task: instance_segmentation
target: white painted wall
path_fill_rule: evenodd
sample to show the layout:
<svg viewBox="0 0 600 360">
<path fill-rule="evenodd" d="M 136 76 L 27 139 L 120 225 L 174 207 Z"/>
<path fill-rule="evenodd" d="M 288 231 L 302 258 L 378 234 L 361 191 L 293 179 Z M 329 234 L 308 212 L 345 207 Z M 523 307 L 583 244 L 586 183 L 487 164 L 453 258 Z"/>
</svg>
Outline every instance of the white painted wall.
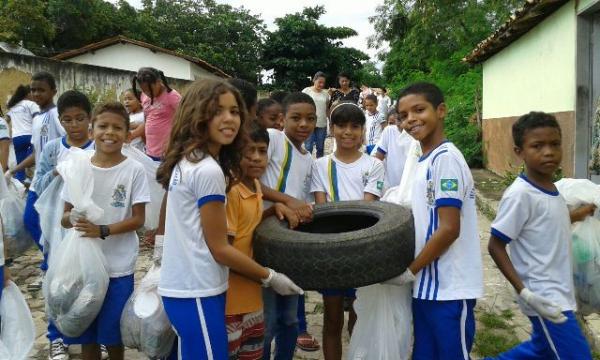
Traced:
<svg viewBox="0 0 600 360">
<path fill-rule="evenodd" d="M 194 63 L 189 63 L 190 67 L 190 80 L 195 80 L 203 78 L 213 78 L 218 79 L 219 77 L 199 66 Z"/>
<path fill-rule="evenodd" d="M 102 49 L 80 55 L 67 60 L 73 62 L 119 69 L 132 71 L 136 71 L 142 67 L 153 67 L 163 71 L 165 76 L 179 79 L 194 80 L 194 78 L 191 74 L 190 65 L 195 66 L 196 65 L 182 58 L 167 54 L 158 52 L 153 52 L 146 48 L 132 44 L 127 43 L 123 44 L 119 43 Z"/>
<path fill-rule="evenodd" d="M 551 112 L 574 111 L 576 98 L 576 14 L 573 0 L 564 5 L 548 18 L 503 50 L 483 63 L 483 119 L 518 116 L 533 110 Z"/>
</svg>

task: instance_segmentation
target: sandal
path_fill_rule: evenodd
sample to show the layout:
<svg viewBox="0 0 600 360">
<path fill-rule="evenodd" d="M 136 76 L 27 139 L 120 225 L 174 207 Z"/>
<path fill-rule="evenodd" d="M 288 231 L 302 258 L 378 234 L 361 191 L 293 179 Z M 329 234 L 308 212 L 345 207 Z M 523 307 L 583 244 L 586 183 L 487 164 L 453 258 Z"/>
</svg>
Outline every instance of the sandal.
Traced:
<svg viewBox="0 0 600 360">
<path fill-rule="evenodd" d="M 297 347 L 304 351 L 308 352 L 312 352 L 317 351 L 321 348 L 316 338 L 311 335 L 307 333 L 303 333 L 298 336 L 297 341 Z"/>
</svg>

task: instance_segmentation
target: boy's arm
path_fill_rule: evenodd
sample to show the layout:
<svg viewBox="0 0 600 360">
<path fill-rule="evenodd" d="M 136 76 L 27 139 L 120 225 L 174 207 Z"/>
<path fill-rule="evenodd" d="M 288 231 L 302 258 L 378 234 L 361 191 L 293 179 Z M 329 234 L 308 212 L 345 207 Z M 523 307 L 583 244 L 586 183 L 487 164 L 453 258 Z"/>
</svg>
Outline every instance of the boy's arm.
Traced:
<svg viewBox="0 0 600 360">
<path fill-rule="evenodd" d="M 2 167 L 2 171 L 4 172 L 9 169 L 8 168 L 8 162 L 10 147 L 11 140 L 9 139 L 2 139 L 4 140 L 0 140 L 0 164 Z"/>
<path fill-rule="evenodd" d="M 587 204 L 579 207 L 571 211 L 570 212 L 570 217 L 571 223 L 582 221 L 588 216 L 593 216 L 596 209 L 596 206 L 592 204 Z"/>
<path fill-rule="evenodd" d="M 317 204 L 323 204 L 327 202 L 326 195 L 326 193 L 324 192 L 316 191 L 318 192 L 314 192 L 315 202 Z"/>
<path fill-rule="evenodd" d="M 46 188 L 47 188 L 57 175 L 59 175 L 56 169 L 56 164 L 52 162 L 50 154 L 54 152 L 55 153 L 59 152 L 58 151 L 55 146 L 48 144 L 44 149 L 41 154 L 41 159 L 39 159 L 35 172 L 36 183 L 34 185 L 37 194 L 41 195 Z"/>
<path fill-rule="evenodd" d="M 519 294 L 525 287 L 511 261 L 506 249 L 507 244 L 492 234 L 488 244 L 488 252 L 501 272 L 514 288 Z"/>
<path fill-rule="evenodd" d="M 263 195 L 263 199 L 276 203 L 282 203 L 296 212 L 300 218 L 304 222 L 308 222 L 312 221 L 312 205 L 303 201 L 297 199 L 288 195 L 275 190 L 268 187 L 261 182 L 260 185 L 262 189 Z"/>
<path fill-rule="evenodd" d="M 34 165 L 35 163 L 35 153 L 34 150 L 31 154 L 20 163 L 18 164 L 13 168 L 8 170 L 9 175 L 12 177 L 16 172 L 24 170 Z"/>
<path fill-rule="evenodd" d="M 297 213 L 285 205 L 281 203 L 275 203 L 273 206 L 263 211 L 262 219 L 275 215 L 279 220 L 283 221 L 284 219 L 288 221 L 289 227 L 292 229 L 296 228 L 301 221 Z"/>
<path fill-rule="evenodd" d="M 145 203 L 139 203 L 132 206 L 132 216 L 122 221 L 112 224 L 95 224 L 84 218 L 79 218 L 73 226 L 75 229 L 82 232 L 84 237 L 96 238 L 100 238 L 100 225 L 107 225 L 109 230 L 109 236 L 135 231 L 144 225 L 145 217 Z M 63 220 L 65 220 L 65 214 L 63 214 Z M 69 224 L 72 222 L 67 218 Z"/>
<path fill-rule="evenodd" d="M 431 263 L 445 252 L 459 236 L 460 232 L 460 209 L 450 206 L 438 208 L 439 222 L 439 227 L 432 235 L 424 247 L 411 264 L 408 269 L 414 274 L 416 274 L 423 268 Z"/>
</svg>

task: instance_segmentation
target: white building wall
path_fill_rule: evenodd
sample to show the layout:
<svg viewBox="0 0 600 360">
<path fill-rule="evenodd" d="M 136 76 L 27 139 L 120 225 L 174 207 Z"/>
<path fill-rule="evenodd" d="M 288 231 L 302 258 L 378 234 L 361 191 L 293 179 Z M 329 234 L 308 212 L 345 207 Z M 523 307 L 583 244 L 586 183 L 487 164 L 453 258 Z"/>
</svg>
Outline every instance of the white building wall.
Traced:
<svg viewBox="0 0 600 360">
<path fill-rule="evenodd" d="M 194 80 L 194 76 L 191 76 L 190 65 L 197 66 L 182 58 L 159 52 L 153 52 L 146 48 L 132 44 L 127 43 L 123 44 L 120 43 L 90 52 L 68 59 L 67 61 L 84 64 L 100 66 L 131 71 L 136 71 L 142 67 L 153 67 L 163 71 L 165 76 L 179 79 Z"/>
<path fill-rule="evenodd" d="M 483 63 L 483 118 L 488 119 L 518 116 L 533 110 L 552 112 L 574 111 L 576 98 L 576 17 L 574 1 L 570 1 L 526 34 Z"/>
<path fill-rule="evenodd" d="M 190 75 L 189 75 L 191 80 L 196 80 L 204 78 L 213 78 L 217 79 L 221 78 L 217 76 L 203 68 L 199 66 L 194 63 L 189 63 L 190 71 Z"/>
</svg>

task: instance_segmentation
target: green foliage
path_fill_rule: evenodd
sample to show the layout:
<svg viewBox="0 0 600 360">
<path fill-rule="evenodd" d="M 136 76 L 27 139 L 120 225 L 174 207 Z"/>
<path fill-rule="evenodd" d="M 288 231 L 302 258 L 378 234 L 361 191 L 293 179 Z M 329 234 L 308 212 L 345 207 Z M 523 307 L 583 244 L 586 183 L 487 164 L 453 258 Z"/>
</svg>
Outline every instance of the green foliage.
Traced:
<svg viewBox="0 0 600 360">
<path fill-rule="evenodd" d="M 4 41 L 14 44 L 20 44 L 34 52 L 41 51 L 45 51 L 45 46 L 55 35 L 55 29 L 53 25 L 46 15 L 46 2 L 39 0 L 22 1 L 18 0 L 5 0 L 0 2 L 0 41 Z"/>
<path fill-rule="evenodd" d="M 301 89 L 311 84 L 310 77 L 318 71 L 324 71 L 328 76 L 328 84 L 335 84 L 335 78 L 339 72 L 345 71 L 354 79 L 362 67 L 362 62 L 368 60 L 368 56 L 357 49 L 343 47 L 340 40 L 353 36 L 357 34 L 353 29 L 346 27 L 328 27 L 318 23 L 319 18 L 324 14 L 324 8 L 320 6 L 306 8 L 301 12 L 286 15 L 275 20 L 277 30 L 267 33 L 263 54 L 263 65 L 265 69 L 273 69 L 274 88 L 293 90 Z"/>
<path fill-rule="evenodd" d="M 480 120 L 482 78 L 481 67 L 470 67 L 462 62 L 462 58 L 472 50 L 478 42 L 487 37 L 495 27 L 502 23 L 521 0 L 459 0 L 455 1 L 439 0 L 385 0 L 384 4 L 377 8 L 377 15 L 370 19 L 376 30 L 376 35 L 370 38 L 370 44 L 375 47 L 383 41 L 389 41 L 390 47 L 389 52 L 380 52 L 380 58 L 385 61 L 383 76 L 394 94 L 402 88 L 415 81 L 428 81 L 436 83 L 444 91 L 448 110 L 445 126 L 447 137 L 458 146 L 471 166 L 481 166 L 483 162 L 479 124 Z"/>
<path fill-rule="evenodd" d="M 473 348 L 473 351 L 482 357 L 492 356 L 496 356 L 503 352 L 508 350 L 517 345 L 519 341 L 514 332 L 510 322 L 514 315 L 510 310 L 506 310 L 499 314 L 488 311 L 483 311 L 477 314 L 478 327 Z"/>
</svg>

